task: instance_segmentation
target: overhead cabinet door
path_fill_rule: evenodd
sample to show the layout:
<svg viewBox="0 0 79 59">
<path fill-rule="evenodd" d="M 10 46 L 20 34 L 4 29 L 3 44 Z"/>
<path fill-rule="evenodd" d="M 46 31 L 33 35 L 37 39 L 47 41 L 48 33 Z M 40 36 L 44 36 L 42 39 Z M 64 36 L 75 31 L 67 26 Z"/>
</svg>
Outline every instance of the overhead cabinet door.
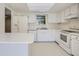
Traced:
<svg viewBox="0 0 79 59">
<path fill-rule="evenodd" d="M 75 17 L 78 17 L 79 11 L 79 4 L 74 4 L 76 5 L 71 6 L 71 15 Z"/>
<path fill-rule="evenodd" d="M 12 31 L 15 32 L 22 32 L 20 33 L 24 32 L 23 33 L 27 32 L 28 28 L 28 23 L 27 25 L 28 20 L 27 22 L 27 16 L 14 16 L 14 19 L 12 21 Z"/>
<path fill-rule="evenodd" d="M 19 31 L 24 33 L 27 32 L 27 27 L 28 29 L 27 22 L 27 17 L 25 16 L 20 16 L 18 20 L 19 20 Z"/>
<path fill-rule="evenodd" d="M 71 13 L 71 11 L 70 7 L 66 9 L 65 10 L 65 18 L 69 17 Z"/>
</svg>

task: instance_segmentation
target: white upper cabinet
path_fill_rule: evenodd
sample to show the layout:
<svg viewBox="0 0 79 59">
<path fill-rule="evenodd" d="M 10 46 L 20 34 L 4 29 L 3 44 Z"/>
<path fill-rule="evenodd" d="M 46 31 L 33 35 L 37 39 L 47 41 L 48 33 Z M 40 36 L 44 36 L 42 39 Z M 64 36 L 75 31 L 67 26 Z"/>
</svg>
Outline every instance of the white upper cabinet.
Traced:
<svg viewBox="0 0 79 59">
<path fill-rule="evenodd" d="M 12 32 L 15 33 L 16 32 L 23 33 L 27 32 L 28 28 L 28 23 L 27 25 L 28 20 L 27 22 L 27 16 L 21 16 L 17 15 L 19 16 L 13 16 L 12 25 Z"/>
<path fill-rule="evenodd" d="M 35 14 L 31 14 L 30 13 L 28 22 L 31 23 L 36 23 L 36 18 Z"/>
<path fill-rule="evenodd" d="M 79 10 L 78 12 L 79 8 L 79 4 L 75 4 L 69 7 L 65 10 L 65 19 L 77 19 L 79 16 L 78 17 L 79 13 Z"/>
<path fill-rule="evenodd" d="M 71 15 L 71 11 L 70 7 L 64 10 L 65 12 L 65 18 L 69 17 Z"/>
<path fill-rule="evenodd" d="M 19 17 L 18 22 L 19 20 L 19 32 L 24 33 L 26 33 L 28 29 L 28 25 L 27 21 L 28 23 L 27 19 L 28 21 L 27 16 L 17 16 Z"/>
<path fill-rule="evenodd" d="M 48 14 L 48 23 L 62 23 L 67 21 L 64 19 L 65 15 L 64 11 L 61 11 L 56 13 L 50 14 Z"/>
<path fill-rule="evenodd" d="M 72 6 L 71 9 L 71 15 L 77 17 L 78 17 L 79 11 L 78 12 L 79 8 L 79 4 L 76 4 Z"/>
<path fill-rule="evenodd" d="M 60 16 L 61 12 L 58 12 L 56 16 L 57 17 L 56 21 L 57 23 L 61 22 L 61 14 Z"/>
<path fill-rule="evenodd" d="M 65 11 L 62 11 L 60 15 L 61 15 L 61 18 L 60 19 L 62 23 L 66 22 L 65 18 L 64 20 L 65 15 Z"/>
<path fill-rule="evenodd" d="M 65 12 L 63 11 L 61 11 L 57 13 L 58 24 L 59 23 L 63 23 L 67 21 L 64 19 L 65 15 Z"/>
<path fill-rule="evenodd" d="M 69 6 L 62 10 L 58 12 L 54 13 L 48 14 L 48 23 L 63 23 L 68 21 L 66 20 L 73 19 L 78 19 L 79 17 L 79 4 L 74 4 L 71 6 Z"/>
<path fill-rule="evenodd" d="M 57 23 L 61 23 L 66 22 L 64 19 L 65 16 L 64 11 L 60 11 L 56 13 L 57 15 L 56 14 L 57 20 L 56 21 Z"/>
</svg>

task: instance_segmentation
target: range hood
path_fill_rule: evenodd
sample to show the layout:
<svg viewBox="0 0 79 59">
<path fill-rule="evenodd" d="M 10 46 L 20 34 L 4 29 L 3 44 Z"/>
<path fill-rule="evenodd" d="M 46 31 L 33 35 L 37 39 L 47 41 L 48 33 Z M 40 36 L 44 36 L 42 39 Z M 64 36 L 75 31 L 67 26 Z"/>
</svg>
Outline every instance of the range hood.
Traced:
<svg viewBox="0 0 79 59">
<path fill-rule="evenodd" d="M 79 17 L 78 15 L 71 15 L 64 18 L 67 20 L 78 19 Z"/>
</svg>

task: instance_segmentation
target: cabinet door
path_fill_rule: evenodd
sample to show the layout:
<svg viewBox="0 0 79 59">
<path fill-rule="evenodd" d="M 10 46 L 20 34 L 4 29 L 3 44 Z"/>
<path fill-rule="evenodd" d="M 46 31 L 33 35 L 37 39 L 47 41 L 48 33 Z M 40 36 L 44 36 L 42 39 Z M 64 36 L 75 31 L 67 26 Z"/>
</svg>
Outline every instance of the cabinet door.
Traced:
<svg viewBox="0 0 79 59">
<path fill-rule="evenodd" d="M 0 19 L 0 25 L 1 29 L 0 27 L 0 33 L 4 33 L 5 31 L 5 26 L 4 28 L 5 24 L 5 11 L 4 4 L 2 3 L 0 3 L 0 16 L 1 14 Z"/>
<path fill-rule="evenodd" d="M 36 23 L 36 15 L 32 14 L 31 14 L 30 13 L 28 22 L 31 23 Z"/>
<path fill-rule="evenodd" d="M 62 11 L 60 15 L 61 15 L 61 19 L 60 17 L 62 23 L 67 21 L 64 19 L 65 15 L 65 11 Z"/>
<path fill-rule="evenodd" d="M 38 30 L 37 33 L 37 41 L 55 41 L 54 36 L 55 35 L 51 32 L 53 31 L 47 30 Z"/>
<path fill-rule="evenodd" d="M 71 9 L 71 14 L 73 15 L 77 15 L 78 11 L 78 4 L 76 4 L 72 6 Z"/>
<path fill-rule="evenodd" d="M 29 50 L 28 46 L 29 48 L 28 44 L 11 44 L 7 43 L 9 44 L 0 44 L 0 56 L 28 56 L 29 54 Z"/>
<path fill-rule="evenodd" d="M 71 11 L 70 7 L 66 9 L 65 12 L 65 17 L 66 17 L 70 16 L 71 12 Z"/>
<path fill-rule="evenodd" d="M 79 56 L 79 40 L 75 39 L 73 39 L 72 42 L 72 54 L 78 56 Z"/>
<path fill-rule="evenodd" d="M 27 32 L 28 27 L 27 23 L 28 21 L 27 20 L 27 16 L 19 16 L 19 20 L 18 18 L 19 24 L 19 32 L 23 32 L 23 33 Z"/>
<path fill-rule="evenodd" d="M 27 32 L 28 26 L 27 21 L 28 23 L 27 18 L 27 16 L 14 16 L 13 20 L 12 21 L 12 32 Z"/>
<path fill-rule="evenodd" d="M 57 16 L 56 22 L 61 22 L 61 12 L 59 12 L 58 11 Z"/>
<path fill-rule="evenodd" d="M 12 32 L 15 33 L 13 32 L 18 32 L 18 27 L 17 29 L 18 23 L 18 17 L 17 16 L 13 16 L 12 19 Z"/>
</svg>

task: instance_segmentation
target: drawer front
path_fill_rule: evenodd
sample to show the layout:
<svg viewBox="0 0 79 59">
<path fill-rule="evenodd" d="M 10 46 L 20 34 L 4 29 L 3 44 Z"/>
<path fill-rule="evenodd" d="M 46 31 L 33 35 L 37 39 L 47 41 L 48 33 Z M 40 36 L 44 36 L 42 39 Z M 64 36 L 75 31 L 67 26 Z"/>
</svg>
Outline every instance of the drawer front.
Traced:
<svg viewBox="0 0 79 59">
<path fill-rule="evenodd" d="M 71 47 L 72 49 L 72 54 L 78 56 L 79 56 L 79 40 L 75 39 L 74 40 L 73 38 Z"/>
<path fill-rule="evenodd" d="M 71 35 L 71 37 L 69 38 L 73 39 L 77 39 L 77 36 L 75 35 Z"/>
</svg>

